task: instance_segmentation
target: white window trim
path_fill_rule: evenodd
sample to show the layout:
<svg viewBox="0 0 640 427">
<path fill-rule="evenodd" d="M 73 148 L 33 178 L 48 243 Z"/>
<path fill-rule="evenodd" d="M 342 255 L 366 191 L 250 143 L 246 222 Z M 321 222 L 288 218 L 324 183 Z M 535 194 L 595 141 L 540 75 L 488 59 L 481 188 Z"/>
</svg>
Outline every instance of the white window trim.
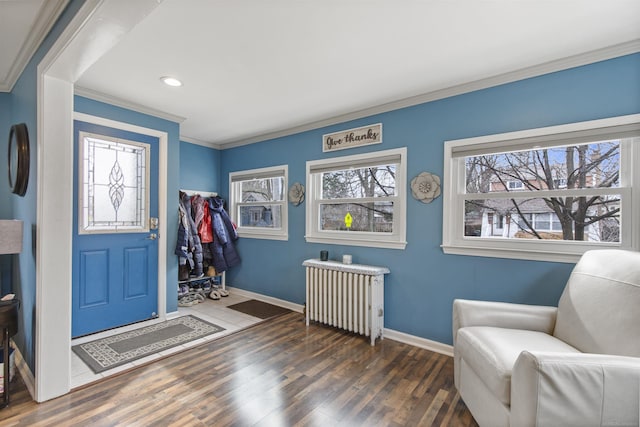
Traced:
<svg viewBox="0 0 640 427">
<path fill-rule="evenodd" d="M 306 229 L 305 238 L 307 242 L 354 246 L 397 249 L 406 249 L 406 190 L 407 175 L 406 171 L 407 155 L 407 147 L 402 148 L 371 152 L 362 154 L 311 161 L 306 162 L 306 191 L 307 195 L 306 212 Z M 325 231 L 319 229 L 319 204 L 321 185 L 318 180 L 312 177 L 311 170 L 320 166 L 324 168 L 339 167 L 345 164 L 370 160 L 374 161 L 380 157 L 400 156 L 400 163 L 396 173 L 396 187 L 397 195 L 394 205 L 394 231 L 390 233 L 384 233 Z"/>
<path fill-rule="evenodd" d="M 230 213 L 231 219 L 238 226 L 237 231 L 239 236 L 245 238 L 250 238 L 276 240 L 280 240 L 284 241 L 288 240 L 288 203 L 287 199 L 288 179 L 288 165 L 277 166 L 232 172 L 229 175 Z M 282 226 L 279 228 L 241 227 L 237 214 L 236 201 L 241 199 L 241 194 L 238 194 L 233 183 L 240 177 L 244 177 L 254 175 L 259 178 L 284 176 L 284 197 L 282 201 L 267 202 L 270 204 L 280 205 L 282 215 L 281 220 Z"/>
<path fill-rule="evenodd" d="M 542 128 L 457 140 L 445 141 L 444 158 L 444 181 L 449 183 L 443 190 L 443 235 L 442 248 L 445 253 L 449 254 L 575 263 L 585 251 L 598 248 L 618 248 L 640 251 L 640 173 L 633 171 L 640 163 L 640 143 L 633 143 L 620 148 L 627 151 L 623 157 L 624 164 L 621 164 L 621 187 L 618 192 L 623 195 L 622 205 L 621 230 L 622 242 L 617 244 L 549 241 L 515 241 L 511 239 L 493 238 L 489 239 L 465 238 L 463 234 L 464 212 L 464 167 L 461 163 L 463 158 L 454 154 L 468 151 L 468 155 L 504 149 L 512 149 L 516 145 L 523 148 L 582 142 L 604 138 L 613 134 L 638 133 L 640 129 L 640 114 L 630 115 Z"/>
</svg>

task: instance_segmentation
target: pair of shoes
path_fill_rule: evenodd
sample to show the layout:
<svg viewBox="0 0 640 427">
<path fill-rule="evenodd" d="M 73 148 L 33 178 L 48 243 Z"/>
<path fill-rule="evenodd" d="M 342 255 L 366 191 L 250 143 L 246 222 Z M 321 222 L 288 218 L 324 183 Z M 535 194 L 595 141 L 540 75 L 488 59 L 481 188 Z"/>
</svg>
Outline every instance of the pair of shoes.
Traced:
<svg viewBox="0 0 640 427">
<path fill-rule="evenodd" d="M 183 307 L 189 307 L 199 303 L 204 302 L 206 298 L 204 292 L 200 291 L 192 291 L 178 299 L 178 306 Z"/>
<path fill-rule="evenodd" d="M 216 291 L 221 297 L 225 297 L 229 296 L 229 292 L 226 289 L 220 288 L 220 286 L 216 284 L 211 288 Z"/>
<path fill-rule="evenodd" d="M 181 307 L 189 307 L 199 303 L 200 301 L 199 299 L 194 296 L 190 293 L 189 293 L 178 300 L 178 306 Z"/>
<path fill-rule="evenodd" d="M 178 298 L 180 298 L 188 294 L 189 293 L 189 289 L 188 285 L 184 284 L 180 284 L 178 288 Z"/>
</svg>

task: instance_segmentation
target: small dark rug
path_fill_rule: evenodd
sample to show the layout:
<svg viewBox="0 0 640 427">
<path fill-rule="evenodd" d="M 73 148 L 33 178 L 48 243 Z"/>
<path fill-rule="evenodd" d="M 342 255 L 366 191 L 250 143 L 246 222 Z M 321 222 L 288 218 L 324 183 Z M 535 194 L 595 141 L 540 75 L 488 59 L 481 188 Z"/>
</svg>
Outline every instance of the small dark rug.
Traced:
<svg viewBox="0 0 640 427">
<path fill-rule="evenodd" d="M 225 330 L 219 326 L 205 321 L 194 316 L 188 315 L 127 332 L 100 339 L 86 343 L 72 346 L 72 350 L 96 373 L 102 372 L 158 352 Z"/>
<path fill-rule="evenodd" d="M 289 313 L 291 310 L 257 300 L 252 299 L 250 300 L 228 306 L 228 308 L 262 319 L 266 319 L 284 314 Z"/>
</svg>

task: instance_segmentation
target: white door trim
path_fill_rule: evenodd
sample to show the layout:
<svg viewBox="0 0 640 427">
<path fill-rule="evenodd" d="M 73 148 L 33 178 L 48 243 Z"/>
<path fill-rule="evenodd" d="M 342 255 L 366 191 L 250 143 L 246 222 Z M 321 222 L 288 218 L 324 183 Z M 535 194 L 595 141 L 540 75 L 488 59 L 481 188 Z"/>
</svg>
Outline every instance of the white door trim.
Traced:
<svg viewBox="0 0 640 427">
<path fill-rule="evenodd" d="M 134 2 L 125 2 L 102 0 L 86 0 L 37 67 L 37 175 L 35 337 L 35 384 L 33 392 L 36 401 L 42 402 L 70 392 L 71 336 L 71 306 L 73 189 L 73 108 L 74 84 L 87 69 L 114 46 L 161 2 L 157 0 L 138 0 Z M 159 243 L 159 282 L 166 280 L 166 239 Z M 166 151 L 165 147 L 164 179 L 160 177 L 159 194 L 166 198 Z M 160 213 L 165 216 L 164 226 L 166 226 L 166 203 L 160 203 Z M 166 308 L 164 301 L 160 306 Z"/>
</svg>

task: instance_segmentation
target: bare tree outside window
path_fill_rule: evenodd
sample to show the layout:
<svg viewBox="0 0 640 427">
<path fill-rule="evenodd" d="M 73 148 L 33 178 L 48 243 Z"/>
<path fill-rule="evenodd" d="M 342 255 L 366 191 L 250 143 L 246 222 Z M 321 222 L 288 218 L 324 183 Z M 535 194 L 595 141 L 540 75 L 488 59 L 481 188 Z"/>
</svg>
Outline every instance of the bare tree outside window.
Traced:
<svg viewBox="0 0 640 427">
<path fill-rule="evenodd" d="M 344 231 L 393 232 L 393 201 L 384 199 L 396 196 L 396 164 L 367 167 L 322 172 L 322 202 L 320 208 L 321 230 Z M 345 220 L 349 214 L 350 220 Z"/>
<path fill-rule="evenodd" d="M 596 191 L 620 187 L 620 140 L 610 140 L 583 144 L 465 157 L 466 194 L 484 194 L 486 198 L 469 198 L 465 204 L 465 236 L 518 238 L 613 242 L 620 242 L 620 196 L 609 192 Z M 494 224 L 497 217 L 501 218 L 502 224 Z M 510 193 L 513 197 L 504 197 L 504 193 Z M 489 224 L 488 213 L 494 222 Z M 492 197 L 492 193 L 501 195 L 501 197 Z"/>
</svg>

